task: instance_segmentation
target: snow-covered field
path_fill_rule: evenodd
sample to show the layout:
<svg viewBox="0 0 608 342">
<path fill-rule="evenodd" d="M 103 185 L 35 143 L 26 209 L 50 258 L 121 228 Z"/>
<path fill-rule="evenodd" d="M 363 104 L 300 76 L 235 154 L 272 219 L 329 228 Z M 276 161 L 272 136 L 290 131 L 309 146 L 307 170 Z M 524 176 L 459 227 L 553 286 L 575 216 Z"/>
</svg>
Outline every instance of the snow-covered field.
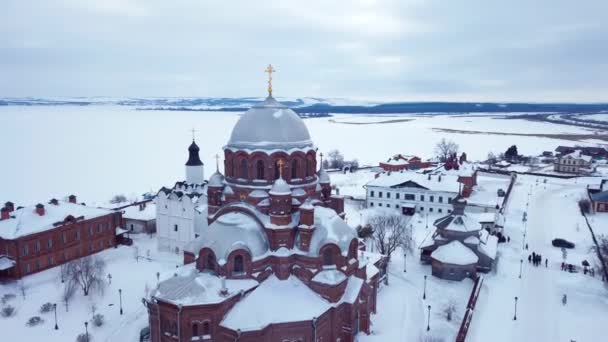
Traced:
<svg viewBox="0 0 608 342">
<path fill-rule="evenodd" d="M 191 139 L 191 129 L 195 128 L 207 175 L 215 170 L 215 157 L 228 140 L 232 128 L 240 113 L 175 111 L 138 111 L 133 108 L 109 105 L 91 106 L 0 106 L 0 146 L 4 146 L 0 171 L 3 181 L 0 193 L 0 202 L 11 200 L 19 205 L 35 203 L 74 193 L 85 202 L 108 200 L 114 194 L 123 193 L 129 196 L 157 190 L 162 186 L 184 178 L 183 165 L 186 159 L 186 149 Z M 435 143 L 444 137 L 456 141 L 472 160 L 486 158 L 488 151 L 501 152 L 511 145 L 516 143 L 521 154 L 536 154 L 544 150 L 553 150 L 557 145 L 573 143 L 566 140 L 520 136 L 448 133 L 433 130 L 433 128 L 501 132 L 532 133 L 589 133 L 585 128 L 521 120 L 504 120 L 492 117 L 391 115 L 385 119 L 411 119 L 411 121 L 376 124 L 343 124 L 331 122 L 355 120 L 360 123 L 372 123 L 380 120 L 379 116 L 337 115 L 332 118 L 305 119 L 315 144 L 324 152 L 336 148 L 342 151 L 347 159 L 357 158 L 361 164 L 375 164 L 396 153 L 416 154 L 424 158 L 433 156 Z"/>
</svg>

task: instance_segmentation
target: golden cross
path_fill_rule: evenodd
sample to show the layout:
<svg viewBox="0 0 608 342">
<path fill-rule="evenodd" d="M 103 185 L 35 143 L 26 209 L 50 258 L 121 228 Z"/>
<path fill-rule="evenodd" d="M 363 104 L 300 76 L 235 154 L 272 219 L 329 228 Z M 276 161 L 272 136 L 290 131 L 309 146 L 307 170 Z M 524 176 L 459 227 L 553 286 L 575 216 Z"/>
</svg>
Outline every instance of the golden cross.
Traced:
<svg viewBox="0 0 608 342">
<path fill-rule="evenodd" d="M 217 154 L 215 155 L 216 163 L 216 171 L 220 172 L 219 171 L 219 155 Z"/>
<path fill-rule="evenodd" d="M 323 165 L 323 154 L 321 151 L 320 155 L 321 169 Z"/>
<path fill-rule="evenodd" d="M 279 159 L 279 161 L 277 163 L 279 167 L 279 172 L 280 178 L 282 178 L 282 174 L 283 168 L 284 163 L 282 159 Z"/>
<path fill-rule="evenodd" d="M 192 134 L 192 139 L 194 142 L 195 138 L 195 132 L 197 132 L 197 130 L 195 130 L 194 126 L 191 130 Z"/>
<path fill-rule="evenodd" d="M 271 66 L 273 65 L 269 64 L 267 68 L 265 70 L 266 73 L 268 73 L 268 89 L 269 97 L 272 97 L 272 73 L 277 71 Z"/>
</svg>

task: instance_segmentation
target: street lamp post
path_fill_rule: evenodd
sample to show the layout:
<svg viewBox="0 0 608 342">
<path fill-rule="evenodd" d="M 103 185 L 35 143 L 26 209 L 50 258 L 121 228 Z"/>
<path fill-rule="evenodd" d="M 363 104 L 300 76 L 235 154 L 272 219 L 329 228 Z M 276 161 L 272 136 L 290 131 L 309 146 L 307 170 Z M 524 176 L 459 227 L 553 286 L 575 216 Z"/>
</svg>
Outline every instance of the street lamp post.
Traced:
<svg viewBox="0 0 608 342">
<path fill-rule="evenodd" d="M 404 274 L 406 271 L 406 257 L 407 255 L 404 250 Z"/>
<path fill-rule="evenodd" d="M 423 295 L 423 299 L 426 299 L 426 283 L 427 275 L 424 275 L 424 286 Z"/>
<path fill-rule="evenodd" d="M 119 295 L 120 307 L 120 315 L 124 314 L 123 313 L 122 302 L 122 291 L 121 289 L 117 290 L 119 291 Z"/>
<path fill-rule="evenodd" d="M 86 340 L 87 342 L 89 341 L 88 330 L 88 322 L 86 321 L 84 322 L 85 328 L 85 334 Z"/>
<path fill-rule="evenodd" d="M 428 211 L 426 214 L 426 228 L 424 229 L 428 229 Z"/>
<path fill-rule="evenodd" d="M 519 277 L 521 280 L 522 275 L 523 259 L 520 259 L 520 270 Z"/>
<path fill-rule="evenodd" d="M 58 330 L 57 317 L 57 310 L 56 312 L 57 305 L 55 302 L 53 305 L 54 312 L 55 324 L 54 329 L 57 330 Z"/>
<path fill-rule="evenodd" d="M 430 315 L 431 305 L 428 305 L 428 311 L 427 326 L 427 331 L 431 330 L 430 329 Z"/>
<path fill-rule="evenodd" d="M 513 320 L 517 320 L 517 304 L 518 298 L 516 295 L 514 298 L 514 315 Z"/>
<path fill-rule="evenodd" d="M 108 277 L 109 284 L 111 284 L 112 279 L 112 275 L 109 273 L 107 277 Z"/>
</svg>

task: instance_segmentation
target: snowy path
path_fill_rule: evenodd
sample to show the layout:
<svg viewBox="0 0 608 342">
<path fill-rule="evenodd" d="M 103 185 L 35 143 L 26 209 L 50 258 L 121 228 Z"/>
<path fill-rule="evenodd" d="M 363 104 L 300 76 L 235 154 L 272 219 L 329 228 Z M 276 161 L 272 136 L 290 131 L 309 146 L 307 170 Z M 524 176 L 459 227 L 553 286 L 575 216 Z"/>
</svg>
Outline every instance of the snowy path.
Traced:
<svg viewBox="0 0 608 342">
<path fill-rule="evenodd" d="M 564 238 L 576 243 L 576 248 L 568 251 L 567 262 L 579 265 L 582 260 L 592 260 L 589 249 L 591 241 L 590 234 L 584 225 L 576 201 L 584 196 L 584 185 L 567 180 L 550 180 L 546 185 L 541 182 L 536 186 L 536 177 L 520 176 L 514 189 L 507 213 L 507 224 L 504 232 L 511 237 L 511 242 L 501 246 L 497 272 L 486 277 L 467 341 L 571 341 L 593 341 L 603 334 L 600 330 L 608 324 L 608 291 L 600 280 L 578 273 L 571 274 L 561 271 L 562 251 L 551 245 L 551 240 L 557 237 Z M 542 254 L 543 260 L 541 266 L 535 267 L 528 263 L 527 258 L 533 251 Z M 522 217 L 527 205 L 530 190 L 527 226 L 522 223 Z M 517 320 L 514 320 L 514 296 L 518 296 Z M 560 301 L 563 294 L 568 295 L 568 304 L 564 307 Z M 522 279 L 519 278 L 520 262 L 523 258 Z M 544 264 L 544 258 L 548 258 L 548 268 Z M 529 250 L 522 249 L 526 242 Z"/>
</svg>

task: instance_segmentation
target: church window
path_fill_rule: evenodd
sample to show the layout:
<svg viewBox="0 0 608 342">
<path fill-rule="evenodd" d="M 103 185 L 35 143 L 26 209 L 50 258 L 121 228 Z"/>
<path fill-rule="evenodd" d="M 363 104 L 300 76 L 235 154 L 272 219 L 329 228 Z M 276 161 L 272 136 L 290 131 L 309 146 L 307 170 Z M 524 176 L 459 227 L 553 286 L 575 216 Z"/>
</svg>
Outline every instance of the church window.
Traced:
<svg viewBox="0 0 608 342">
<path fill-rule="evenodd" d="M 323 264 L 326 265 L 333 265 L 334 263 L 332 250 L 330 249 L 326 249 L 323 253 Z"/>
<path fill-rule="evenodd" d="M 370 191 L 370 197 L 374 197 L 374 191 L 372 191 L 374 190 Z"/>
<path fill-rule="evenodd" d="M 89 235 L 92 236 L 93 234 L 93 227 L 91 226 L 89 226 Z"/>
<path fill-rule="evenodd" d="M 47 243 L 47 247 L 48 249 L 52 249 L 53 243 L 53 242 L 52 238 L 49 238 Z"/>
<path fill-rule="evenodd" d="M 246 178 L 248 177 L 247 166 L 247 159 L 242 159 L 241 162 L 241 178 Z"/>
<path fill-rule="evenodd" d="M 379 192 L 378 195 L 379 198 L 382 198 L 383 197 L 383 193 L 381 192 Z"/>
<path fill-rule="evenodd" d="M 400 199 L 400 193 L 396 193 L 396 199 Z"/>
<path fill-rule="evenodd" d="M 433 208 L 431 206 L 429 209 L 429 212 L 433 212 Z"/>
<path fill-rule="evenodd" d="M 381 203 L 379 203 L 378 206 L 382 207 L 384 205 Z"/>
<path fill-rule="evenodd" d="M 404 194 L 404 199 L 407 200 L 415 200 L 415 195 L 413 194 Z"/>
<path fill-rule="evenodd" d="M 310 159 L 307 158 L 305 163 L 306 163 L 305 167 L 306 165 L 305 176 L 308 177 L 309 177 L 311 173 L 311 164 Z"/>
<path fill-rule="evenodd" d="M 443 197 L 442 196 L 438 196 L 438 201 L 439 203 L 443 203 Z"/>
<path fill-rule="evenodd" d="M 202 331 L 203 335 L 210 335 L 210 325 L 208 321 L 206 321 L 203 323 L 203 327 Z"/>
<path fill-rule="evenodd" d="M 391 197 L 391 193 L 389 192 L 387 192 L 387 199 L 390 199 Z"/>
<path fill-rule="evenodd" d="M 215 269 L 215 258 L 213 254 L 209 254 L 207 258 L 206 268 L 205 266 L 205 268 L 211 271 L 214 271 Z"/>
<path fill-rule="evenodd" d="M 236 273 L 243 273 L 244 271 L 244 263 L 243 256 L 241 255 L 237 255 L 236 257 L 235 255 L 234 261 L 233 272 Z"/>
<path fill-rule="evenodd" d="M 420 195 L 420 201 L 423 201 L 421 202 L 425 201 L 425 196 L 424 195 Z"/>
<path fill-rule="evenodd" d="M 430 203 L 431 202 L 434 202 L 434 196 L 431 195 L 429 198 Z"/>
<path fill-rule="evenodd" d="M 291 163 L 291 179 L 298 178 L 298 160 L 294 159 Z"/>
<path fill-rule="evenodd" d="M 177 232 L 178 230 L 178 225 L 176 224 L 174 224 L 174 231 Z"/>
<path fill-rule="evenodd" d="M 279 170 L 279 166 L 278 161 L 275 162 L 274 171 L 274 178 L 275 180 L 279 178 L 280 173 Z"/>
<path fill-rule="evenodd" d="M 374 205 L 374 203 L 372 202 L 370 202 L 370 207 L 373 207 Z"/>
<path fill-rule="evenodd" d="M 192 326 L 192 336 L 194 337 L 199 336 L 198 325 L 199 324 L 194 323 Z"/>
<path fill-rule="evenodd" d="M 265 168 L 263 160 L 258 160 L 256 163 L 256 178 L 259 179 L 264 179 L 264 174 Z"/>
</svg>

